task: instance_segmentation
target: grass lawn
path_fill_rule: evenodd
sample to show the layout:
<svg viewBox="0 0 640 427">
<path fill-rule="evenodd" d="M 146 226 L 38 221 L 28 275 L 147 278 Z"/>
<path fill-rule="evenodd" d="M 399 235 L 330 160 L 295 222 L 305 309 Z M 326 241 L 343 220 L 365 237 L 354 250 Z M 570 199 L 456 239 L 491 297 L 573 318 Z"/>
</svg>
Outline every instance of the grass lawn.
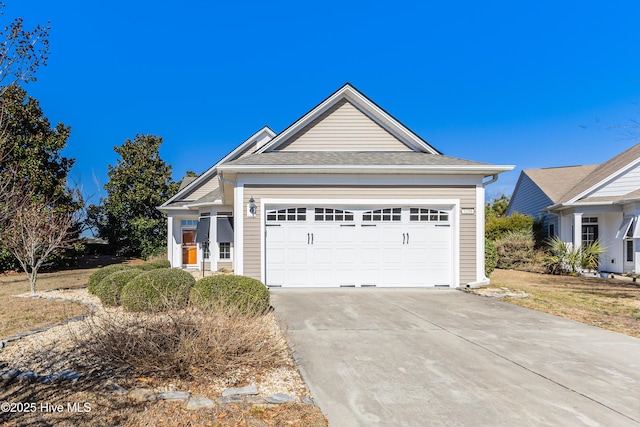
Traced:
<svg viewBox="0 0 640 427">
<path fill-rule="evenodd" d="M 521 290 L 531 295 L 525 298 L 504 298 L 504 300 L 516 304 L 628 335 L 640 338 L 640 283 L 615 279 L 604 279 L 597 277 L 583 277 L 561 276 L 497 269 L 491 274 L 491 288 L 505 287 L 514 290 Z"/>
<path fill-rule="evenodd" d="M 49 301 L 40 299 L 20 298 L 13 296 L 30 292 L 29 282 L 24 274 L 12 272 L 0 275 L 0 339 L 8 337 L 20 332 L 60 322 L 66 319 L 90 312 L 87 307 L 78 303 L 61 301 Z M 96 269 L 65 271 L 54 273 L 44 273 L 38 276 L 37 291 L 61 288 L 74 288 L 86 286 L 88 278 Z"/>
</svg>

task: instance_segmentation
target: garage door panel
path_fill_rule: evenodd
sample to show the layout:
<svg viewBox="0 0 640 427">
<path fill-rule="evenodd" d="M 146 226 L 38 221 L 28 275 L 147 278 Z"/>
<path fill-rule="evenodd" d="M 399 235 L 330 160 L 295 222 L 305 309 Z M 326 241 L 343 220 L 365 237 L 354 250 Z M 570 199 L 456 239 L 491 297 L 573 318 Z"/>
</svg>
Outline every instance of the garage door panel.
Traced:
<svg viewBox="0 0 640 427">
<path fill-rule="evenodd" d="M 322 264 L 326 264 L 330 265 L 333 264 L 333 256 L 334 250 L 330 247 L 317 247 L 317 246 L 312 249 L 313 257 L 313 263 L 317 265 Z"/>
<path fill-rule="evenodd" d="M 368 221 L 364 221 L 363 209 L 351 214 L 349 221 L 342 221 L 347 216 L 343 214 L 338 222 L 337 208 L 326 209 L 319 214 L 316 207 L 314 215 L 307 214 L 306 222 L 282 222 L 279 227 L 267 227 L 266 277 L 268 285 L 277 284 L 284 286 L 338 286 L 342 285 L 415 286 L 452 285 L 452 229 L 449 225 L 450 212 L 430 209 L 428 215 L 421 211 L 410 216 L 421 221 L 409 220 L 408 208 L 403 208 L 402 222 L 396 211 L 389 215 L 382 214 L 376 217 L 375 210 L 368 210 L 371 214 Z"/>
<path fill-rule="evenodd" d="M 308 267 L 301 268 L 291 267 L 286 270 L 285 279 L 283 283 L 289 286 L 308 286 Z"/>
</svg>

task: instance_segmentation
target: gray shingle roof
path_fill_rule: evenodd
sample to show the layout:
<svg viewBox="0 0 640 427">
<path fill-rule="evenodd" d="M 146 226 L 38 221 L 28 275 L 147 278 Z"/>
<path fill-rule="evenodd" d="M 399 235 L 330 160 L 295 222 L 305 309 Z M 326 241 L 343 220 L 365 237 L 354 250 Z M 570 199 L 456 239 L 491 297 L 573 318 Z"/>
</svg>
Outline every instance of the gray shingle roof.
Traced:
<svg viewBox="0 0 640 427">
<path fill-rule="evenodd" d="M 561 198 L 557 203 L 566 203 L 600 182 L 617 171 L 640 157 L 640 144 L 637 144 L 632 147 L 600 165 L 572 188 L 564 195 Z M 619 199 L 624 199 L 626 196 L 620 196 Z"/>
<path fill-rule="evenodd" d="M 197 179 L 197 177 L 185 176 L 182 180 L 178 191 L 180 191 L 186 187 L 188 185 Z"/>
<path fill-rule="evenodd" d="M 557 203 L 565 193 L 574 187 L 600 165 L 586 165 L 580 166 L 556 167 L 524 170 L 523 173 L 527 175 L 549 198 L 553 203 Z"/>
<path fill-rule="evenodd" d="M 416 152 L 377 152 L 365 151 L 361 152 L 341 151 L 300 151 L 296 152 L 290 151 L 268 152 L 252 155 L 227 163 L 230 166 L 287 166 L 308 165 L 331 166 L 347 166 L 351 165 L 358 166 L 435 166 L 470 166 L 474 165 L 481 166 L 488 166 L 490 164 L 435 154 Z"/>
</svg>

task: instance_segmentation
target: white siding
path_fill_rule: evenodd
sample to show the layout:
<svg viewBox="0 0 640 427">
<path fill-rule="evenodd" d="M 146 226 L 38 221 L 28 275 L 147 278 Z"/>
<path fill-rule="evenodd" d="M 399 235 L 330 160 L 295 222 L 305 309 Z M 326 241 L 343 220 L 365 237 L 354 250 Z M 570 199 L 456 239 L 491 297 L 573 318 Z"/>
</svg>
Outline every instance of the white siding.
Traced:
<svg viewBox="0 0 640 427">
<path fill-rule="evenodd" d="M 640 188 L 640 163 L 627 171 L 588 195 L 585 197 L 602 197 L 619 196 L 627 194 Z"/>
<path fill-rule="evenodd" d="M 290 140 L 278 147 L 278 150 L 289 151 L 412 151 L 409 147 L 399 140 L 346 100 L 342 100 L 309 124 Z"/>
</svg>

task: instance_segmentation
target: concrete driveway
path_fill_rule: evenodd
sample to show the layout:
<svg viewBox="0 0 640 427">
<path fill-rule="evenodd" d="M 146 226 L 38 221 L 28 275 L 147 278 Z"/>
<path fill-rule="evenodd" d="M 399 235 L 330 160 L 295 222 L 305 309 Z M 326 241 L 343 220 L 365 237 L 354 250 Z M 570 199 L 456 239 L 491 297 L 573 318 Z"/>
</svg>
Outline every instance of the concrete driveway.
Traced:
<svg viewBox="0 0 640 427">
<path fill-rule="evenodd" d="M 521 425 L 576 426 L 640 426 L 640 340 L 496 300 L 447 289 L 343 289 L 271 289 L 276 315 L 286 329 L 302 374 L 314 398 L 333 426 L 516 426 Z"/>
</svg>

